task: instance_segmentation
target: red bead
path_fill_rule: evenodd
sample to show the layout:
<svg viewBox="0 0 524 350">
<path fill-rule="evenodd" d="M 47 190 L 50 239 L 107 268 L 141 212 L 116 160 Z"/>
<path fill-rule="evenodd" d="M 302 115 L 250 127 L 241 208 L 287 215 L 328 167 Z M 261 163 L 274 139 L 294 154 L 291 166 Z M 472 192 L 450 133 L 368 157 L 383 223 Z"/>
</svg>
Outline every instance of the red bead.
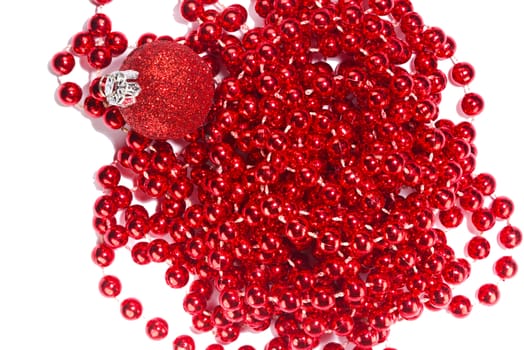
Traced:
<svg viewBox="0 0 524 350">
<path fill-rule="evenodd" d="M 512 226 L 508 225 L 501 230 L 498 235 L 498 239 L 499 243 L 503 248 L 510 249 L 516 248 L 518 246 L 522 243 L 522 233 L 519 228 Z"/>
<path fill-rule="evenodd" d="M 328 342 L 330 343 L 326 343 L 323 347 L 323 350 L 344 350 L 344 346 L 340 345 L 342 344 L 332 342 Z"/>
<path fill-rule="evenodd" d="M 461 101 L 461 108 L 466 116 L 475 116 L 481 113 L 484 107 L 484 101 L 480 95 L 476 93 L 466 93 Z"/>
<path fill-rule="evenodd" d="M 67 52 L 60 52 L 55 54 L 51 60 L 51 68 L 55 74 L 60 75 L 65 75 L 70 73 L 74 69 L 75 65 L 75 61 L 74 57 L 71 53 Z"/>
<path fill-rule="evenodd" d="M 185 286 L 188 282 L 189 278 L 189 274 L 186 268 L 180 265 L 175 265 L 168 268 L 165 274 L 166 283 L 173 288 L 181 288 Z"/>
<path fill-rule="evenodd" d="M 124 53 L 127 49 L 128 45 L 128 41 L 126 37 L 123 33 L 119 32 L 112 32 L 106 35 L 106 45 L 109 49 L 113 57 L 118 56 Z"/>
<path fill-rule="evenodd" d="M 111 226 L 104 236 L 104 242 L 113 248 L 117 248 L 124 247 L 128 243 L 129 237 L 127 230 L 123 226 L 119 225 Z"/>
<path fill-rule="evenodd" d="M 217 329 L 217 331 L 215 335 L 216 340 L 224 344 L 228 344 L 233 343 L 236 339 L 237 341 L 240 331 L 239 326 L 236 324 L 230 324 L 223 327 Z"/>
<path fill-rule="evenodd" d="M 137 43 L 137 47 L 141 46 L 145 44 L 150 43 L 156 40 L 157 38 L 157 36 L 155 34 L 151 33 L 146 33 L 142 35 L 141 35 L 138 40 Z"/>
<path fill-rule="evenodd" d="M 113 0 L 91 0 L 92 3 L 98 6 L 102 6 L 107 4 L 111 2 Z"/>
<path fill-rule="evenodd" d="M 493 194 L 496 188 L 496 182 L 494 178 L 491 174 L 483 173 L 482 173 L 478 175 L 473 179 L 473 186 L 480 191 L 483 195 L 487 196 Z"/>
<path fill-rule="evenodd" d="M 98 183 L 105 188 L 113 188 L 117 186 L 120 180 L 121 176 L 120 171 L 116 167 L 112 165 L 108 165 L 100 168 L 96 175 Z"/>
<path fill-rule="evenodd" d="M 95 45 L 95 41 L 93 37 L 90 33 L 85 32 L 81 32 L 72 37 L 71 43 L 71 48 L 74 54 L 82 56 L 88 54 L 92 50 Z"/>
<path fill-rule="evenodd" d="M 173 344 L 173 350 L 195 350 L 195 343 L 192 337 L 188 335 L 181 335 L 174 339 Z"/>
<path fill-rule="evenodd" d="M 429 302 L 432 307 L 439 309 L 447 307 L 451 301 L 453 294 L 451 289 L 448 284 L 444 283 L 439 283 L 436 285 L 431 287 L 429 291 Z"/>
<path fill-rule="evenodd" d="M 187 20 L 188 21 L 193 22 L 197 20 L 203 13 L 204 12 L 204 8 L 201 0 L 183 0 L 180 6 L 180 12 L 183 18 Z"/>
<path fill-rule="evenodd" d="M 103 195 L 96 200 L 94 207 L 95 215 L 99 216 L 100 217 L 110 217 L 116 214 L 118 208 L 112 197 L 107 195 Z"/>
<path fill-rule="evenodd" d="M 494 199 L 491 205 L 491 210 L 494 215 L 498 218 L 503 219 L 508 219 L 512 214 L 514 209 L 514 205 L 512 200 L 507 197 L 506 197 L 501 196 Z"/>
<path fill-rule="evenodd" d="M 92 254 L 92 259 L 95 263 L 96 264 L 101 267 L 105 267 L 109 266 L 113 262 L 115 255 L 113 249 L 107 245 L 103 243 L 100 243 L 93 249 Z"/>
<path fill-rule="evenodd" d="M 111 64 L 112 60 L 112 54 L 110 49 L 105 47 L 94 47 L 88 54 L 87 58 L 90 66 L 96 69 L 102 69 L 107 67 Z"/>
<path fill-rule="evenodd" d="M 389 14 L 390 14 L 394 7 L 395 3 L 393 0 L 373 0 L 369 2 L 370 9 L 371 8 L 377 15 L 381 16 L 385 16 Z"/>
<path fill-rule="evenodd" d="M 460 198 L 460 204 L 462 208 L 468 211 L 475 211 L 481 208 L 483 203 L 483 197 L 481 192 L 474 188 L 469 188 L 465 190 Z"/>
<path fill-rule="evenodd" d="M 222 345 L 218 344 L 210 344 L 212 345 L 208 345 L 205 350 L 224 350 L 224 347 Z"/>
<path fill-rule="evenodd" d="M 102 235 L 106 234 L 109 230 L 110 228 L 116 224 L 116 218 L 112 217 L 99 217 L 95 216 L 93 219 L 93 226 L 97 233 L 101 234 Z"/>
<path fill-rule="evenodd" d="M 163 339 L 167 336 L 168 332 L 168 325 L 166 321 L 164 319 L 160 318 L 153 318 L 148 321 L 146 325 L 146 334 L 153 340 L 159 340 Z"/>
<path fill-rule="evenodd" d="M 447 228 L 452 228 L 457 227 L 462 223 L 464 216 L 462 212 L 459 208 L 455 206 L 448 210 L 439 212 L 439 219 L 443 226 Z"/>
<path fill-rule="evenodd" d="M 482 232 L 490 230 L 495 224 L 495 218 L 493 214 L 489 209 L 482 208 L 473 212 L 471 219 L 473 224 L 476 229 Z"/>
<path fill-rule="evenodd" d="M 111 32 L 111 21 L 108 16 L 102 13 L 98 13 L 91 17 L 87 24 L 89 32 L 95 36 L 105 36 Z"/>
<path fill-rule="evenodd" d="M 239 30 L 241 26 L 246 22 L 247 18 L 247 12 L 245 8 L 241 5 L 235 4 L 225 8 L 220 15 L 219 20 L 221 25 L 225 31 L 232 32 Z"/>
<path fill-rule="evenodd" d="M 91 96 L 87 96 L 84 100 L 84 110 L 88 116 L 89 116 L 93 118 L 98 118 L 102 117 L 105 113 L 106 112 L 106 108 L 104 102 L 97 99 Z"/>
<path fill-rule="evenodd" d="M 125 121 L 118 107 L 114 106 L 110 106 L 112 107 L 107 108 L 103 116 L 104 124 L 110 128 L 113 129 L 120 129 L 124 127 L 125 125 Z"/>
<path fill-rule="evenodd" d="M 471 301 L 466 297 L 461 295 L 458 295 L 453 297 L 448 307 L 448 311 L 452 313 L 452 315 L 458 318 L 463 318 L 469 315 L 471 311 L 472 307 Z"/>
<path fill-rule="evenodd" d="M 455 64 L 452 68 L 450 73 L 450 77 L 453 82 L 458 85 L 467 85 L 473 80 L 475 75 L 475 71 L 472 65 L 468 63 L 464 62 L 460 62 Z"/>
<path fill-rule="evenodd" d="M 75 83 L 70 82 L 66 82 L 61 84 L 58 88 L 57 93 L 58 98 L 61 103 L 66 106 L 71 106 L 76 104 L 81 101 L 82 95 L 82 89 Z"/>
<path fill-rule="evenodd" d="M 512 257 L 508 256 L 504 256 L 496 261 L 494 267 L 495 272 L 497 276 L 498 276 L 502 279 L 507 279 L 511 278 L 515 276 L 518 270 L 518 266 L 516 262 Z"/>
<path fill-rule="evenodd" d="M 137 299 L 133 298 L 127 298 L 121 302 L 120 310 L 123 317 L 128 320 L 134 320 L 139 319 L 142 314 L 142 306 L 141 304 Z"/>
<path fill-rule="evenodd" d="M 476 236 L 468 242 L 467 247 L 467 252 L 470 257 L 477 260 L 484 259 L 489 256 L 490 250 L 490 245 L 488 240 L 481 236 Z"/>
<path fill-rule="evenodd" d="M 442 272 L 442 276 L 445 281 L 450 284 L 460 284 L 464 282 L 468 278 L 470 274 L 470 265 L 466 260 L 462 259 L 454 260 L 448 262 L 445 266 Z"/>
<path fill-rule="evenodd" d="M 119 295 L 121 291 L 121 285 L 120 281 L 117 277 L 109 275 L 104 275 L 100 281 L 99 285 L 99 289 L 102 295 L 106 296 L 107 297 L 115 297 Z"/>
<path fill-rule="evenodd" d="M 497 303 L 500 297 L 500 293 L 498 288 L 496 285 L 492 284 L 485 284 L 478 289 L 477 293 L 477 297 L 480 303 L 486 305 L 493 305 Z"/>
<path fill-rule="evenodd" d="M 170 253 L 169 247 L 169 243 L 163 239 L 155 239 L 149 243 L 148 252 L 150 257 L 152 261 L 158 263 L 166 261 L 169 257 Z M 178 276 L 182 277 L 184 273 L 183 269 L 182 271 L 177 271 Z"/>
</svg>

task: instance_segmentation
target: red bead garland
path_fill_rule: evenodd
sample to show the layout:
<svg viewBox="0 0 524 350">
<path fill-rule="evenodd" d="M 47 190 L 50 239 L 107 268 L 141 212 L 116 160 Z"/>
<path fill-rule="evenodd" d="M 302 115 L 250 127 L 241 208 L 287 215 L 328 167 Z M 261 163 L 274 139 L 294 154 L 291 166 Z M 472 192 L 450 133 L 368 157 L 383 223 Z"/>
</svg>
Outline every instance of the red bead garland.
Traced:
<svg viewBox="0 0 524 350">
<path fill-rule="evenodd" d="M 95 179 L 104 192 L 94 203 L 94 226 L 101 239 L 91 254 L 94 263 L 104 268 L 112 264 L 116 249 L 129 246 L 132 260 L 138 264 L 167 263 L 165 282 L 171 288 L 191 287 L 183 300 L 183 309 L 192 316 L 193 328 L 200 332 L 213 331 L 218 344 L 234 343 L 243 327 L 258 332 L 272 327 L 277 334 L 264 349 L 313 350 L 325 334 L 335 334 L 341 343 L 350 342 L 358 349 L 368 349 L 387 340 L 390 328 L 398 321 L 418 319 L 425 307 L 434 310 L 445 309 L 460 319 L 470 314 L 473 304 L 467 296 L 453 294 L 452 287 L 468 280 L 473 266 L 446 244 L 446 233 L 437 227 L 456 228 L 466 220 L 477 233 L 466 243 L 466 255 L 473 260 L 487 259 L 492 249 L 487 233 L 501 220 L 509 220 L 515 209 L 510 198 L 495 195 L 495 177 L 486 173 L 475 175 L 475 129 L 469 120 L 458 123 L 439 117 L 439 102 L 449 80 L 455 85 L 468 86 L 476 76 L 472 64 L 454 61 L 448 76 L 438 68 L 440 60 L 453 57 L 457 45 L 441 28 L 427 26 L 408 0 L 274 2 L 255 0 L 255 12 L 265 20 L 262 27 L 245 29 L 248 11 L 240 5 L 214 8 L 215 1 L 183 0 L 179 9 L 184 20 L 197 23 L 196 30 L 177 40 L 203 56 L 219 81 L 206 124 L 185 137 L 186 144 L 177 155 L 168 141 L 147 139 L 133 130 L 127 131 L 126 144 L 117 150 L 114 162 L 99 169 Z M 75 69 L 75 56 L 85 56 L 93 70 L 103 70 L 128 49 L 126 35 L 113 31 L 110 18 L 98 12 L 87 21 L 87 30 L 72 37 L 70 52 L 59 52 L 50 61 L 53 72 L 61 77 Z M 108 106 L 96 77 L 82 102 L 82 89 L 72 81 L 59 84 L 58 100 L 66 106 L 82 103 L 87 116 L 101 118 L 111 130 L 126 127 L 119 107 Z M 467 91 L 459 103 L 464 116 L 475 117 L 483 111 L 484 101 L 479 94 Z M 509 223 L 498 232 L 498 243 L 507 250 L 521 245 L 522 232 Z M 513 278 L 519 269 L 511 255 L 497 259 L 492 270 L 502 280 Z M 146 332 L 154 341 L 168 337 L 168 323 L 160 317 L 147 320 Z M 482 304 L 494 306 L 500 298 L 498 286 L 487 283 L 478 288 L 476 299 Z M 142 303 L 130 297 L 119 304 L 123 317 L 132 321 L 142 316 Z M 104 296 L 115 297 L 122 291 L 119 279 L 105 274 L 98 287 Z M 172 341 L 175 350 L 193 350 L 196 344 L 189 335 L 180 335 Z M 148 33 L 139 38 L 137 46 L 167 38 Z M 152 213 L 139 203 L 144 198 L 158 204 Z M 333 342 L 322 345 L 325 350 L 343 350 L 343 345 Z M 133 180 L 134 191 L 120 184 L 123 177 Z M 325 63 L 328 58 L 338 58 L 336 65 Z M 99 7 L 111 1 L 92 0 Z M 224 349 L 215 343 L 206 349 Z M 238 349 L 252 350 L 247 344 Z"/>
</svg>

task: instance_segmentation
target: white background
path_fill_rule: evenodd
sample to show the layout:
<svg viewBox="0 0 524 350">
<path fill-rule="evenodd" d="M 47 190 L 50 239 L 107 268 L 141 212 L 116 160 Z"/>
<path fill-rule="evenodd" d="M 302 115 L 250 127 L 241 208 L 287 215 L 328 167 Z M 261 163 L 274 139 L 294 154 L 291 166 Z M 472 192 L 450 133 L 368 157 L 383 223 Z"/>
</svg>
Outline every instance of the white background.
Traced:
<svg viewBox="0 0 524 350">
<path fill-rule="evenodd" d="M 188 317 L 181 311 L 179 300 L 184 291 L 171 291 L 162 283 L 162 270 L 132 269 L 134 265 L 124 255 L 117 258 L 123 264 L 124 296 L 139 296 L 145 304 L 147 317 L 162 316 L 170 320 L 171 331 L 168 341 L 155 343 L 143 334 L 144 320 L 129 322 L 120 317 L 118 303 L 100 296 L 97 287 L 101 272 L 89 259 L 95 240 L 91 227 L 92 204 L 98 193 L 93 183 L 93 174 L 100 166 L 112 161 L 114 147 L 107 135 L 98 131 L 100 126 L 74 110 L 56 105 L 54 97 L 57 80 L 48 70 L 49 59 L 66 45 L 70 37 L 81 29 L 95 8 L 87 0 L 47 0 L 43 1 L 8 1 L 0 11 L 1 62 L 0 90 L 1 126 L 0 147 L 0 201 L 0 349 L 93 349 L 106 350 L 171 349 L 170 342 L 176 335 L 188 332 Z M 441 27 L 458 42 L 457 59 L 472 62 L 478 71 L 472 89 L 481 93 L 486 101 L 485 112 L 477 118 L 478 172 L 492 172 L 498 180 L 498 194 L 512 196 L 517 208 L 512 223 L 524 228 L 524 181 L 522 161 L 524 119 L 523 104 L 522 37 L 524 33 L 521 23 L 522 5 L 516 0 L 489 1 L 469 0 L 412 0 L 427 24 Z M 486 350 L 499 349 L 514 350 L 523 349 L 524 271 L 520 271 L 516 278 L 501 284 L 502 298 L 496 308 L 476 307 L 467 319 L 457 320 L 445 312 L 433 313 L 428 311 L 416 322 L 402 322 L 394 326 L 389 344 L 403 350 L 469 349 Z M 104 11 L 111 16 L 115 30 L 124 31 L 132 43 L 144 32 L 175 35 L 185 32 L 184 26 L 173 20 L 174 1 L 157 0 L 139 1 L 114 0 Z M 445 99 L 441 115 L 452 116 L 461 89 L 450 88 L 453 92 Z M 262 350 L 264 341 L 245 333 L 230 349 L 249 343 Z M 493 281 L 489 265 L 478 264 L 474 268 L 480 281 Z M 198 350 L 211 343 L 211 338 L 198 336 Z M 521 248 L 513 252 L 524 269 Z M 468 233 L 461 230 L 454 239 L 467 237 Z M 474 290 L 464 290 L 472 297 Z"/>
</svg>

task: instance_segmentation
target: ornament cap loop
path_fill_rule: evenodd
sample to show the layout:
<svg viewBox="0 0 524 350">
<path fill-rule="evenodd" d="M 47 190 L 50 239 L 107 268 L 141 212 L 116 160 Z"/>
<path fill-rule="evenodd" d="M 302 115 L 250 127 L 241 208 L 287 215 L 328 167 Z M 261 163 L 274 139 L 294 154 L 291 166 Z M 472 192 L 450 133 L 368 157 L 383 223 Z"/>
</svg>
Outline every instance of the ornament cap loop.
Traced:
<svg viewBox="0 0 524 350">
<path fill-rule="evenodd" d="M 126 70 L 124 71 L 116 71 L 107 75 L 100 83 L 103 84 L 103 89 L 101 89 L 104 93 L 108 104 L 125 108 L 135 103 L 137 97 L 141 91 L 141 89 L 138 83 L 130 81 L 128 80 L 136 80 L 139 74 L 137 71 L 131 70 Z"/>
</svg>

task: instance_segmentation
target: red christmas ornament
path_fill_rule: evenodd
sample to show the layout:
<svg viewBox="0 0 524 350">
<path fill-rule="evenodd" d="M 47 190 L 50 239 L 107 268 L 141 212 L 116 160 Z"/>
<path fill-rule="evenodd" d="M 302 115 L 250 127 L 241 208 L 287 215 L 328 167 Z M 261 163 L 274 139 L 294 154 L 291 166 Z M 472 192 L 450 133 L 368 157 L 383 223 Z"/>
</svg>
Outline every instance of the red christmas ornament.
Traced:
<svg viewBox="0 0 524 350">
<path fill-rule="evenodd" d="M 179 139 L 203 125 L 213 101 L 214 85 L 210 68 L 192 49 L 173 41 L 159 40 L 141 46 L 131 52 L 122 65 L 121 70 L 133 70 L 138 72 L 137 82 L 141 90 L 134 104 L 121 108 L 122 116 L 132 129 L 142 135 L 154 139 Z"/>
</svg>

